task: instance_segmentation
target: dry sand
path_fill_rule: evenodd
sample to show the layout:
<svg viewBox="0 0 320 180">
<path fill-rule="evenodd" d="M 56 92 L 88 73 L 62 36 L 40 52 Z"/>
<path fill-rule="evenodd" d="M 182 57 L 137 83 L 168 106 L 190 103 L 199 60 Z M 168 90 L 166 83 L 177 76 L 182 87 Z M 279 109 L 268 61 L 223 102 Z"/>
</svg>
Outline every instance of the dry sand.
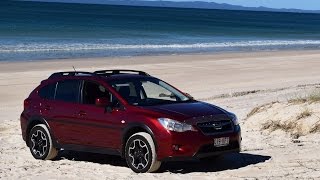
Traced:
<svg viewBox="0 0 320 180">
<path fill-rule="evenodd" d="M 320 103 L 287 103 L 288 99 L 306 94 L 320 89 L 320 51 L 298 51 L 296 52 L 274 52 L 236 53 L 212 55 L 185 55 L 144 57 L 109 58 L 73 60 L 59 60 L 40 62 L 8 63 L 0 63 L 0 179 L 97 179 L 236 179 L 240 178 L 247 179 L 291 179 L 295 178 L 304 179 L 320 179 L 320 132 L 314 132 L 310 133 L 310 129 L 320 121 Z M 79 70 L 95 71 L 93 70 L 118 68 L 143 70 L 172 84 L 182 90 L 191 94 L 197 99 L 218 105 L 236 113 L 241 121 L 243 137 L 243 153 L 228 155 L 211 163 L 189 162 L 178 162 L 164 163 L 159 173 L 145 174 L 136 174 L 126 167 L 124 161 L 117 157 L 101 155 L 79 153 L 73 154 L 65 154 L 59 159 L 55 161 L 40 161 L 33 159 L 21 137 L 20 126 L 18 118 L 22 110 L 22 103 L 33 88 L 55 71 L 66 70 L 72 70 L 72 64 Z M 290 131 L 263 129 L 267 122 L 293 122 L 297 121 L 296 117 L 307 108 L 313 112 L 311 116 L 300 118 L 299 122 L 304 128 L 298 140 L 292 135 L 294 130 Z M 254 114 L 247 118 L 247 114 L 257 106 L 277 101 L 277 102 L 263 107 Z"/>
</svg>

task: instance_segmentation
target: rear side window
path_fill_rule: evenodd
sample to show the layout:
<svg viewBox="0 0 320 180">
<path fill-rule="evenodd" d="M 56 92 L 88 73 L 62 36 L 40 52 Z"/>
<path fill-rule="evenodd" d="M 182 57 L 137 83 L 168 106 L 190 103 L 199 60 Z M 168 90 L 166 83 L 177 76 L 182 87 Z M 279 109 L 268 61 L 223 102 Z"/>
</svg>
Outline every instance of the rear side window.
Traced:
<svg viewBox="0 0 320 180">
<path fill-rule="evenodd" d="M 54 84 L 50 84 L 43 87 L 39 90 L 39 96 L 44 99 L 53 100 L 54 98 L 55 91 L 56 85 L 56 83 L 52 83 Z"/>
<path fill-rule="evenodd" d="M 59 100 L 67 102 L 79 102 L 79 97 L 80 81 L 76 80 L 64 80 L 66 81 L 62 81 L 58 82 L 57 87 L 56 93 L 55 100 Z"/>
</svg>

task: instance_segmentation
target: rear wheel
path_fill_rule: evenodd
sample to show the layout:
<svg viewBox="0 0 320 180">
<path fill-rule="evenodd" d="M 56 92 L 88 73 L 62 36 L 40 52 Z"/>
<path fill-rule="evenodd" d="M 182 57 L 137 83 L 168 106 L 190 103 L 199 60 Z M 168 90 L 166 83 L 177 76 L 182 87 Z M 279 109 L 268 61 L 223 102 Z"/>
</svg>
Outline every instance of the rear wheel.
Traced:
<svg viewBox="0 0 320 180">
<path fill-rule="evenodd" d="M 134 172 L 138 173 L 153 172 L 157 171 L 160 167 L 161 166 L 161 162 L 157 160 L 157 156 L 155 148 L 154 142 L 150 134 L 143 132 L 138 132 L 140 133 L 133 134 L 128 140 L 126 144 L 125 151 L 125 155 L 126 161 L 128 165 Z"/>
<path fill-rule="evenodd" d="M 44 124 L 38 124 L 31 129 L 28 142 L 29 142 L 29 146 L 31 153 L 35 159 L 49 160 L 53 159 L 57 156 L 58 152 L 58 150 L 57 149 L 53 147 L 52 139 L 48 129 Z"/>
</svg>

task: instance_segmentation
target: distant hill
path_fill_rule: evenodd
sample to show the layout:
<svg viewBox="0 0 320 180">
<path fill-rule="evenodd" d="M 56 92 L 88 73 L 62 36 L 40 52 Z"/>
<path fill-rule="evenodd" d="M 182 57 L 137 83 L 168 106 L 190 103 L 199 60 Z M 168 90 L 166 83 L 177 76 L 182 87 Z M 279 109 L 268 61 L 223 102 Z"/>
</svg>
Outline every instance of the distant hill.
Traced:
<svg viewBox="0 0 320 180">
<path fill-rule="evenodd" d="M 132 0 L 22 0 L 25 1 L 30 1 L 53 2 L 75 3 L 92 4 L 103 4 L 116 5 L 139 6 L 162 7 L 188 8 L 214 9 L 233 10 L 237 10 L 258 11 L 262 11 L 283 12 L 287 12 L 310 13 L 320 13 L 320 9 L 319 11 L 304 10 L 298 9 L 278 9 L 263 7 L 247 7 L 222 3 L 223 4 L 212 2 L 195 1 L 187 2 L 181 2 L 165 1 L 159 0 L 161 1 L 154 1 Z"/>
</svg>

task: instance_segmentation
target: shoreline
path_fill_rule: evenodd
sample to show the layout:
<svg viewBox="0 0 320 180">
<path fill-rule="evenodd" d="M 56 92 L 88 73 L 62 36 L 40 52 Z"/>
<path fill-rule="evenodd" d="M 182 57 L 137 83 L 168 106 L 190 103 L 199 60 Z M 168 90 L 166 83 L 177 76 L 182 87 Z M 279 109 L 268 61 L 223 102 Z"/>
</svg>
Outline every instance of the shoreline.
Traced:
<svg viewBox="0 0 320 180">
<path fill-rule="evenodd" d="M 40 71 L 44 68 L 52 70 L 63 67 L 69 67 L 63 69 L 73 71 L 72 65 L 76 68 L 90 68 L 94 62 L 94 66 L 104 66 L 108 65 L 112 66 L 117 65 L 127 65 L 150 64 L 159 63 L 182 62 L 187 62 L 208 60 L 212 60 L 212 58 L 215 58 L 215 61 L 228 59 L 245 58 L 254 58 L 258 56 L 264 57 L 287 56 L 311 55 L 320 54 L 320 50 L 303 50 L 280 50 L 264 51 L 242 52 L 234 51 L 228 52 L 206 53 L 188 53 L 165 55 L 153 55 L 131 56 L 105 57 L 72 58 L 60 59 L 29 60 L 23 61 L 0 61 L 0 69 L 1 73 L 8 72 L 17 71 L 21 72 L 26 71 L 26 67 L 34 71 Z"/>
</svg>

